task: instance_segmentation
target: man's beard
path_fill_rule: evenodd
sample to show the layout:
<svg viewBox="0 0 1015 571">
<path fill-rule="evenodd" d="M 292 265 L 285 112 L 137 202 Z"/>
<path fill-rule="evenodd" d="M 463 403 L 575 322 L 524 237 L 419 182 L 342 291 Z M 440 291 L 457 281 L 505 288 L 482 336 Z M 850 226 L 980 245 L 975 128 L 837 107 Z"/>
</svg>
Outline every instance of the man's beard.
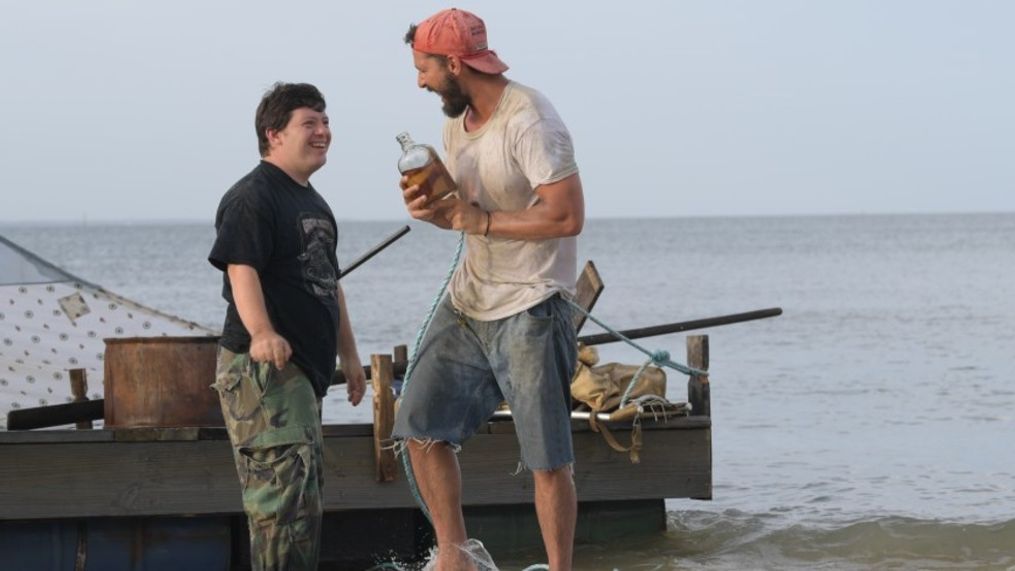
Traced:
<svg viewBox="0 0 1015 571">
<path fill-rule="evenodd" d="M 442 110 L 449 118 L 456 118 L 462 115 L 471 103 L 471 98 L 462 92 L 459 82 L 452 75 L 448 74 L 439 89 L 434 91 L 444 98 Z"/>
</svg>

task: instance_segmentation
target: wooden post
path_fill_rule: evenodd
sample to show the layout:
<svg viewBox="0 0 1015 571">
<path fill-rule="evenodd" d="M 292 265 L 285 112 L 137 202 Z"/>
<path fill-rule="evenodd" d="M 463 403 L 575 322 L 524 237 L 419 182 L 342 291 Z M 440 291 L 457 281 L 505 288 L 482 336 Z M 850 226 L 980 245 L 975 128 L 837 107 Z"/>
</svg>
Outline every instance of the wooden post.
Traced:
<svg viewBox="0 0 1015 571">
<path fill-rule="evenodd" d="M 372 354 L 371 359 L 371 381 L 374 393 L 373 401 L 374 413 L 373 432 L 377 482 L 390 482 L 394 480 L 397 472 L 394 452 L 390 447 L 390 439 L 393 427 L 394 413 L 394 400 L 391 388 L 393 376 L 392 359 L 390 355 Z"/>
<path fill-rule="evenodd" d="M 88 400 L 87 393 L 87 381 L 85 369 L 71 369 L 69 372 L 71 388 L 71 392 L 73 397 L 73 402 L 82 402 Z M 76 422 L 76 429 L 93 429 L 93 423 L 89 420 L 84 420 Z"/>
<path fill-rule="evenodd" d="M 691 375 L 688 381 L 688 401 L 692 408 L 691 416 L 710 416 L 710 391 L 708 375 Z M 709 365 L 709 344 L 707 335 L 687 336 L 687 363 L 690 367 L 707 372 Z"/>
<path fill-rule="evenodd" d="M 393 359 L 394 363 L 408 363 L 408 349 L 406 345 L 398 345 L 393 348 Z"/>
</svg>

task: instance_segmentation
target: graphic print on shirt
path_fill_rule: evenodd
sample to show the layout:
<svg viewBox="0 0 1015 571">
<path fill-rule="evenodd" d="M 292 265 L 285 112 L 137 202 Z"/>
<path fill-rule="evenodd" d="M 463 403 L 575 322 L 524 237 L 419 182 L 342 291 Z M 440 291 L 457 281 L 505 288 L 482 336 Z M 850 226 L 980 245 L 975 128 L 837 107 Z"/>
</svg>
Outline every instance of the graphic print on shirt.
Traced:
<svg viewBox="0 0 1015 571">
<path fill-rule="evenodd" d="M 298 258 L 302 263 L 302 269 L 303 277 L 309 288 L 316 295 L 322 297 L 333 297 L 337 289 L 337 280 L 336 269 L 331 262 L 331 254 L 336 248 L 336 235 L 334 227 L 328 219 L 317 217 L 311 214 L 304 214 L 300 216 L 300 233 L 302 244 L 302 251 Z"/>
</svg>

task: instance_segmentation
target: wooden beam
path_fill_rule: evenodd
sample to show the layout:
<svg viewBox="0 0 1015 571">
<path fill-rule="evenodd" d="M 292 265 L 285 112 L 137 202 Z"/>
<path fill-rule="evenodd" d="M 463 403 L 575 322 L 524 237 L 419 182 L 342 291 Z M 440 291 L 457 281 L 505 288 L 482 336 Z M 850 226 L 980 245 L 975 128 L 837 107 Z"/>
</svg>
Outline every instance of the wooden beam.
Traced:
<svg viewBox="0 0 1015 571">
<path fill-rule="evenodd" d="M 391 387 L 393 377 L 391 355 L 373 354 L 371 358 L 371 366 L 374 373 L 371 378 L 374 395 L 373 400 L 374 423 L 373 437 L 376 478 L 378 482 L 391 482 L 395 480 L 397 469 L 394 453 L 391 447 L 391 436 L 394 418 L 394 398 Z"/>
<path fill-rule="evenodd" d="M 575 303 L 590 312 L 604 289 L 604 285 L 596 268 L 594 263 L 590 260 L 586 262 L 576 284 L 576 296 Z M 574 324 L 576 331 L 580 331 L 585 323 L 587 316 L 581 312 L 575 311 L 574 316 Z"/>
<path fill-rule="evenodd" d="M 38 407 L 33 407 L 13 410 L 8 413 L 7 424 L 7 430 L 27 430 L 65 425 L 75 423 L 82 424 L 88 421 L 102 420 L 104 417 L 105 399 L 90 400 Z M 406 358 L 396 358 L 392 366 L 394 375 L 404 375 L 407 367 Z M 343 384 L 347 381 L 341 370 L 336 370 L 331 381 L 333 385 Z M 372 374 L 370 366 L 363 366 L 366 378 L 370 379 Z"/>
<path fill-rule="evenodd" d="M 24 408 L 10 411 L 7 418 L 7 429 L 13 431 L 59 426 L 91 420 L 102 420 L 104 412 L 104 399 L 91 400 L 39 407 Z"/>
<path fill-rule="evenodd" d="M 396 360 L 393 364 L 393 371 L 394 375 L 404 375 L 407 367 L 407 362 Z M 336 370 L 333 375 L 331 381 L 331 385 L 346 384 L 345 374 L 340 370 Z M 367 365 L 363 367 L 364 373 L 367 379 L 370 379 L 372 375 L 371 367 Z"/>
</svg>

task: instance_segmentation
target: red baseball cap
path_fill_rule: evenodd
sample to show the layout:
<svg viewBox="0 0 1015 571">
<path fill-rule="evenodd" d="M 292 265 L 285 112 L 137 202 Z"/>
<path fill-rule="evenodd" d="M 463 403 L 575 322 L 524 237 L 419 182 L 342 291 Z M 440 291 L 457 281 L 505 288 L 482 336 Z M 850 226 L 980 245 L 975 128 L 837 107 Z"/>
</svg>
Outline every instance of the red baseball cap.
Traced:
<svg viewBox="0 0 1015 571">
<path fill-rule="evenodd" d="M 426 19 L 417 26 L 412 45 L 413 49 L 429 54 L 459 57 L 464 63 L 481 72 L 492 74 L 500 74 L 510 68 L 497 57 L 496 53 L 488 48 L 486 27 L 482 19 L 467 11 L 452 8 L 443 10 Z"/>
</svg>

